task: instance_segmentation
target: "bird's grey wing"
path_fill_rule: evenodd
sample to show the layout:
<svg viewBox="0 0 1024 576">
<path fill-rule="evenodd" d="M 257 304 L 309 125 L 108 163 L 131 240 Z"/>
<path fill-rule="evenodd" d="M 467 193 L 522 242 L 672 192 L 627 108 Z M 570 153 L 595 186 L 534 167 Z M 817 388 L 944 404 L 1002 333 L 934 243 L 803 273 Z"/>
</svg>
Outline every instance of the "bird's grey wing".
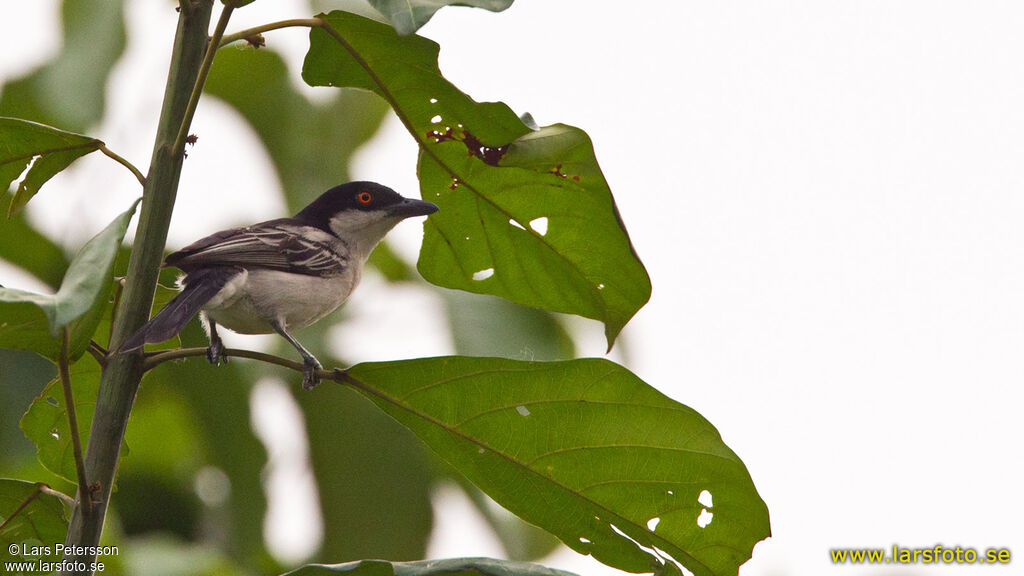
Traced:
<svg viewBox="0 0 1024 576">
<path fill-rule="evenodd" d="M 339 274 L 347 267 L 348 259 L 339 249 L 338 243 L 332 236 L 321 230 L 311 227 L 290 225 L 272 221 L 267 223 L 222 231 L 202 239 L 168 256 L 164 263 L 188 271 L 199 267 L 218 266 L 237 266 L 249 269 L 268 269 L 315 276 L 330 276 Z"/>
</svg>

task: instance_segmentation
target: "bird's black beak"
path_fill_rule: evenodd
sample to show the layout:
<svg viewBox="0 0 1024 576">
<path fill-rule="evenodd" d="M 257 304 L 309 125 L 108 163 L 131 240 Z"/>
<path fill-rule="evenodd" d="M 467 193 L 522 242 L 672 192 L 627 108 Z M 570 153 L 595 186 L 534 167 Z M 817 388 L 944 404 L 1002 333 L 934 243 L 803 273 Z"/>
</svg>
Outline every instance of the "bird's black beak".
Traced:
<svg viewBox="0 0 1024 576">
<path fill-rule="evenodd" d="M 408 198 L 395 205 L 391 209 L 391 214 L 406 217 L 422 216 L 432 214 L 439 210 L 438 206 L 430 202 Z"/>
</svg>

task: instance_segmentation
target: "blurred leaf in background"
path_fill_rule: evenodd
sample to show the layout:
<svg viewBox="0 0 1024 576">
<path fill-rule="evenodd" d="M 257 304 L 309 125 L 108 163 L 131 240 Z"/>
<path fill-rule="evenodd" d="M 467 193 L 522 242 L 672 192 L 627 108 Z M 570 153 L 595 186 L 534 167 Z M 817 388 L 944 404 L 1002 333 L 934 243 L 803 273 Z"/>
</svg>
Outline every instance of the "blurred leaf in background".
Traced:
<svg viewBox="0 0 1024 576">
<path fill-rule="evenodd" d="M 54 126 L 73 132 L 84 132 L 101 121 L 104 114 L 107 80 L 114 65 L 123 53 L 126 42 L 123 1 L 64 0 L 62 4 L 63 44 L 60 52 L 52 61 L 22 78 L 5 82 L 0 97 L 0 116 L 17 117 Z"/>
</svg>

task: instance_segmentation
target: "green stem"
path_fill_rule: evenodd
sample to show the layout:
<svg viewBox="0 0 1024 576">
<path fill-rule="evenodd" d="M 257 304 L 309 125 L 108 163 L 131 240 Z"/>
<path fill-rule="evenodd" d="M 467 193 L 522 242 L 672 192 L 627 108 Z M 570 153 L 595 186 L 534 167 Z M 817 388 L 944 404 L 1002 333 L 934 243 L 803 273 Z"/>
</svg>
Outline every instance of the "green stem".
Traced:
<svg viewBox="0 0 1024 576">
<path fill-rule="evenodd" d="M 248 38 L 257 34 L 261 34 L 265 32 L 291 27 L 319 27 L 323 25 L 323 20 L 316 18 L 310 19 L 291 19 L 267 24 L 243 30 L 223 37 L 218 47 L 223 47 L 234 42 Z"/>
<path fill-rule="evenodd" d="M 226 27 L 234 8 L 233 4 L 225 4 L 218 19 L 215 30 L 206 47 L 206 52 L 190 95 L 182 122 L 171 152 L 179 156 L 183 155 L 185 143 L 204 85 Z"/>
<path fill-rule="evenodd" d="M 99 146 L 99 150 L 109 157 L 126 167 L 130 171 L 132 172 L 143 187 L 145 186 L 145 177 L 134 165 L 119 155 L 110 150 L 105 144 Z"/>
<path fill-rule="evenodd" d="M 177 133 L 188 128 L 184 121 L 192 87 L 196 84 L 207 45 L 212 0 L 200 0 L 180 12 L 163 104 L 149 170 L 144 189 L 138 228 L 128 267 L 124 292 L 119 305 L 109 349 L 114 350 L 147 320 L 153 299 L 182 165 L 182 155 L 175 152 L 174 144 Z M 81 562 L 89 567 L 97 555 L 89 552 L 98 546 L 127 422 L 143 372 L 144 356 L 138 353 L 121 354 L 114 352 L 108 356 L 103 370 L 85 458 L 85 468 L 89 478 L 99 486 L 94 495 L 94 513 L 87 516 L 81 506 L 74 507 L 66 540 L 67 547 L 84 547 L 85 554 L 66 553 L 64 559 L 70 562 Z M 74 574 L 89 574 L 87 570 Z"/>
<path fill-rule="evenodd" d="M 92 515 L 93 509 L 91 493 L 87 479 L 84 463 L 75 405 L 69 370 L 70 364 L 68 354 L 70 346 L 70 328 L 65 326 L 62 331 L 62 344 L 58 364 L 58 370 L 63 390 L 65 406 L 67 415 L 74 456 L 79 493 L 78 498 L 80 505 L 84 506 L 84 514 L 87 518 Z"/>
</svg>

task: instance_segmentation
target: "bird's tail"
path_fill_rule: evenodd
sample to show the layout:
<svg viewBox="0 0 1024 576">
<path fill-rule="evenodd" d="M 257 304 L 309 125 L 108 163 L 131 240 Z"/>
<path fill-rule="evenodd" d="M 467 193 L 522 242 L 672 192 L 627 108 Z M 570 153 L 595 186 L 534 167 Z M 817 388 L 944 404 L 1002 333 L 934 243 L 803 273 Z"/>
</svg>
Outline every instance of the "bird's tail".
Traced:
<svg viewBox="0 0 1024 576">
<path fill-rule="evenodd" d="M 162 308 L 160 312 L 135 332 L 118 350 L 122 352 L 137 349 L 148 343 L 160 343 L 177 335 L 194 316 L 200 311 L 201 307 L 217 294 L 239 270 L 230 267 L 201 269 L 190 273 L 183 280 L 184 290 Z"/>
</svg>

